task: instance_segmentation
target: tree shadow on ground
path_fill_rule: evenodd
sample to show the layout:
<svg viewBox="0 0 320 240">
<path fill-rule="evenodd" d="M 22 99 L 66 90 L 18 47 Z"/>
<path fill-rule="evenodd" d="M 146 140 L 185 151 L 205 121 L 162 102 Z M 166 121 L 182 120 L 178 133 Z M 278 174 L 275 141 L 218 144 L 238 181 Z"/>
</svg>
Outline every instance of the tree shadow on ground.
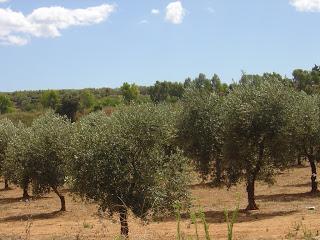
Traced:
<svg viewBox="0 0 320 240">
<path fill-rule="evenodd" d="M 300 183 L 298 184 L 294 184 L 286 185 L 283 187 L 311 187 L 311 183 Z"/>
<path fill-rule="evenodd" d="M 256 211 L 252 211 L 240 210 L 238 214 L 237 223 L 250 222 L 273 218 L 276 217 L 290 215 L 295 213 L 298 212 L 294 210 L 290 211 L 276 211 L 267 213 Z M 214 211 L 209 210 L 204 212 L 206 219 L 207 223 L 224 223 L 225 221 L 225 215 L 224 211 Z M 176 221 L 176 219 L 173 215 L 169 217 L 161 218 L 156 220 L 162 222 L 167 222 Z M 181 219 L 185 220 L 189 220 L 191 215 L 183 213 L 182 215 L 181 213 Z M 232 214 L 232 211 L 229 212 L 229 218 Z"/>
<path fill-rule="evenodd" d="M 320 197 L 320 193 L 312 194 L 309 192 L 305 192 L 307 193 L 298 193 L 282 194 L 266 195 L 262 195 L 256 196 L 256 199 L 265 202 L 285 202 L 300 201 L 304 201 L 305 199 L 309 199 L 316 198 Z"/>
<path fill-rule="evenodd" d="M 296 213 L 297 211 L 291 210 L 293 211 L 277 211 L 265 213 L 266 212 L 252 211 L 240 210 L 238 214 L 237 223 L 249 222 L 258 221 L 271 218 L 289 215 Z M 207 211 L 206 213 L 205 211 L 206 221 L 209 223 L 224 223 L 225 221 L 225 215 L 224 211 Z M 229 214 L 229 216 L 231 215 L 232 217 L 232 210 Z"/>
<path fill-rule="evenodd" d="M 201 183 L 189 185 L 189 188 L 194 190 L 195 189 L 202 189 L 211 188 L 211 189 L 215 187 L 213 184 L 214 183 L 208 182 L 210 183 Z"/>
<path fill-rule="evenodd" d="M 6 192 L 12 190 L 13 190 L 13 189 L 9 187 L 10 188 L 4 189 L 6 188 L 2 188 L 1 187 L 0 192 Z"/>
<path fill-rule="evenodd" d="M 21 202 L 25 200 L 21 197 L 19 198 L 4 198 L 0 199 L 0 204 L 2 205 L 9 204 L 19 202 Z"/>
<path fill-rule="evenodd" d="M 25 202 L 37 200 L 42 199 L 46 199 L 51 197 L 44 196 L 40 196 L 38 197 L 31 197 L 27 199 L 22 197 L 14 198 L 0 198 L 0 205 L 10 204 L 20 202 Z"/>
<path fill-rule="evenodd" d="M 10 222 L 21 221 L 36 220 L 49 219 L 54 218 L 62 214 L 62 212 L 60 211 L 52 211 L 54 212 L 46 213 L 28 214 L 19 215 L 15 216 L 11 216 L 2 218 L 0 218 L 0 223 L 3 222 Z"/>
</svg>

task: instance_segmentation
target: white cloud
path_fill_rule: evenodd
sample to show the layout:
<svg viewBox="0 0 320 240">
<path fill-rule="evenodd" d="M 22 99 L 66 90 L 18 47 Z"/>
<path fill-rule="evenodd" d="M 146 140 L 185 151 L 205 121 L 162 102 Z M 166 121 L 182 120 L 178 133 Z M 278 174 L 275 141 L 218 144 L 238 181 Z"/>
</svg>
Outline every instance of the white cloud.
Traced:
<svg viewBox="0 0 320 240">
<path fill-rule="evenodd" d="M 170 22 L 174 24 L 181 24 L 183 21 L 184 17 L 186 13 L 186 11 L 183 7 L 181 2 L 179 1 L 175 1 L 177 2 L 172 2 L 167 5 L 166 10 L 166 15 L 165 19 Z"/>
<path fill-rule="evenodd" d="M 148 24 L 149 23 L 148 20 L 144 20 L 146 19 L 142 20 L 138 23 L 141 24 Z"/>
<path fill-rule="evenodd" d="M 160 11 L 159 9 L 152 9 L 151 12 L 151 14 L 156 15 L 157 15 L 161 12 Z"/>
<path fill-rule="evenodd" d="M 68 9 L 61 7 L 47 7 L 35 9 L 30 15 L 24 15 L 23 13 L 14 11 L 9 8 L 6 9 L 0 8 L 0 43 L 10 45 L 24 45 L 28 43 L 30 37 L 50 37 L 52 38 L 61 36 L 61 30 L 74 26 L 84 26 L 101 23 L 109 17 L 111 13 L 115 11 L 115 6 L 106 4 L 104 4 L 99 6 L 86 8 L 87 9 Z"/>
<path fill-rule="evenodd" d="M 22 37 L 11 35 L 3 37 L 0 36 L 0 43 L 4 45 L 14 45 L 21 46 L 25 45 L 29 42 L 28 39 Z"/>
<path fill-rule="evenodd" d="M 320 0 L 290 0 L 290 4 L 295 7 L 297 11 L 306 12 L 320 12 Z"/>
<path fill-rule="evenodd" d="M 4 3 L 10 1 L 8 0 L 0 0 L 0 3 Z"/>
</svg>

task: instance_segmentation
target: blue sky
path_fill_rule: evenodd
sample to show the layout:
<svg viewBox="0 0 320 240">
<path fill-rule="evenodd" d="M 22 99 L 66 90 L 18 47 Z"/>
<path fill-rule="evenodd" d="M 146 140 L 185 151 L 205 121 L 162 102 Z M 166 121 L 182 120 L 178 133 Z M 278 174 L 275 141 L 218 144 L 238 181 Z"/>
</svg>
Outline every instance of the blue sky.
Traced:
<svg viewBox="0 0 320 240">
<path fill-rule="evenodd" d="M 152 85 L 156 80 L 182 81 L 189 76 L 194 77 L 201 72 L 209 76 L 217 73 L 224 82 L 230 83 L 233 79 L 238 80 L 242 70 L 248 73 L 276 72 L 290 76 L 293 69 L 298 68 L 310 69 L 315 63 L 320 64 L 320 0 L 196 0 L 183 0 L 179 2 L 163 0 L 125 0 L 113 1 L 91 0 L 66 0 L 62 1 L 46 0 L 0 0 L 0 85 L 0 91 L 97 87 L 118 87 L 125 81 L 142 85 Z"/>
</svg>

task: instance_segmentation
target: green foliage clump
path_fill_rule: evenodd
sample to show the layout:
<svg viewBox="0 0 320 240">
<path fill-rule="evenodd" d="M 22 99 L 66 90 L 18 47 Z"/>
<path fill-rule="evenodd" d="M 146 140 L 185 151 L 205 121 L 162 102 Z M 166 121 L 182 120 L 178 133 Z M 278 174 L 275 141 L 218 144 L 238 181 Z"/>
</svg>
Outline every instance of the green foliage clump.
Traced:
<svg viewBox="0 0 320 240">
<path fill-rule="evenodd" d="M 14 92 L 10 94 L 10 98 L 11 97 L 13 103 L 17 109 L 19 112 L 19 110 L 25 112 L 35 111 L 39 110 L 39 106 L 40 104 L 37 99 L 35 95 L 34 97 L 32 91 L 20 91 L 18 92 Z"/>
<path fill-rule="evenodd" d="M 126 82 L 122 85 L 121 90 L 121 92 L 124 100 L 127 104 L 129 103 L 136 102 L 138 99 L 140 92 L 138 86 L 134 84 L 130 84 Z"/>
<path fill-rule="evenodd" d="M 51 90 L 47 90 L 49 91 L 44 91 L 41 96 L 40 101 L 44 109 L 49 108 L 53 110 L 56 110 L 59 104 L 60 99 L 59 97 L 59 93 L 57 91 Z"/>
<path fill-rule="evenodd" d="M 168 106 L 156 106 L 150 104 L 134 105 L 123 107 L 109 117 L 101 113 L 94 113 L 80 120 L 76 128 L 72 143 L 73 149 L 69 163 L 70 174 L 72 178 L 72 189 L 83 197 L 97 201 L 103 211 L 107 210 L 111 214 L 120 213 L 121 235 L 128 235 L 127 215 L 129 210 L 137 217 L 146 218 L 148 214 L 159 215 L 174 211 L 173 205 L 177 200 L 188 203 L 189 199 L 189 194 L 187 190 L 187 185 L 189 178 L 188 160 L 184 157 L 181 151 L 176 148 L 174 143 L 176 138 L 175 119 L 176 115 L 174 110 Z"/>
<path fill-rule="evenodd" d="M 96 100 L 94 96 L 91 92 L 92 91 L 86 90 L 82 91 L 81 90 L 80 97 L 80 108 L 81 110 L 88 109 L 92 108 L 95 104 Z"/>
<path fill-rule="evenodd" d="M 96 102 L 96 104 L 94 106 L 94 111 L 102 110 L 103 108 L 108 107 L 116 107 L 122 104 L 123 102 L 123 98 L 121 96 L 117 96 L 111 96 L 105 97 Z"/>
<path fill-rule="evenodd" d="M 293 76 L 293 83 L 297 90 L 306 92 L 308 94 L 319 94 L 320 92 L 320 70 L 319 66 L 315 65 L 315 66 L 311 71 L 299 69 L 295 69 L 292 74 Z"/>
<path fill-rule="evenodd" d="M 223 109 L 222 108 L 223 98 L 212 92 L 210 92 L 205 89 L 189 88 L 186 92 L 182 101 L 182 108 L 179 125 L 178 124 L 180 142 L 186 152 L 191 158 L 196 160 L 198 169 L 204 179 L 206 179 L 208 175 L 214 175 L 214 183 L 219 184 L 221 183 L 222 179 L 223 162 L 222 153 L 224 141 L 224 126 L 222 116 Z"/>
<path fill-rule="evenodd" d="M 220 95 L 224 95 L 228 92 L 229 88 L 228 84 L 224 83 L 222 83 L 218 75 L 216 74 L 215 73 L 211 80 L 211 82 L 213 89 L 215 93 Z"/>
<path fill-rule="evenodd" d="M 80 108 L 80 102 L 79 97 L 78 95 L 74 93 L 69 93 L 71 94 L 67 94 L 62 97 L 61 102 L 56 112 L 62 116 L 65 116 L 73 122 L 77 121 L 76 120 L 76 115 L 78 111 Z"/>
<path fill-rule="evenodd" d="M 193 87 L 197 89 L 201 89 L 206 91 L 213 92 L 213 86 L 210 80 L 210 79 L 207 78 L 205 74 L 201 73 L 200 73 L 198 77 L 196 77 L 193 81 L 191 78 L 187 78 L 184 83 L 185 88 Z"/>
<path fill-rule="evenodd" d="M 166 102 L 175 102 L 182 98 L 184 91 L 184 87 L 182 83 L 172 82 L 166 82 L 168 81 L 161 82 L 157 81 L 154 86 L 150 87 L 149 92 L 151 100 L 155 103 Z"/>
<path fill-rule="evenodd" d="M 12 107 L 13 105 L 11 99 L 6 95 L 0 94 L 0 114 L 8 113 L 8 112 L 12 111 Z"/>
</svg>

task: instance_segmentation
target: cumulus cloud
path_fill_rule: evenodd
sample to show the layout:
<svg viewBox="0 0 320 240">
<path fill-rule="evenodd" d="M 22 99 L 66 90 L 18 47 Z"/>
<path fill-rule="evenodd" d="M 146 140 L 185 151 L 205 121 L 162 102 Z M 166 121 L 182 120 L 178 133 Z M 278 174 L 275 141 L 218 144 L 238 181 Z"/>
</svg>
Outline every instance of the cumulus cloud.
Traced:
<svg viewBox="0 0 320 240">
<path fill-rule="evenodd" d="M 22 46 L 27 44 L 28 42 L 29 41 L 25 38 L 24 38 L 17 36 L 10 35 L 8 36 L 1 37 L 0 35 L 0 43 L 4 45 L 13 45 Z"/>
<path fill-rule="evenodd" d="M 320 12 L 320 0 L 290 0 L 290 4 L 296 8 L 296 10 L 303 12 Z"/>
<path fill-rule="evenodd" d="M 160 11 L 159 9 L 152 9 L 151 12 L 151 14 L 156 15 L 157 15 L 161 12 Z"/>
<path fill-rule="evenodd" d="M 0 3 L 4 3 L 10 1 L 8 0 L 0 0 Z"/>
<path fill-rule="evenodd" d="M 86 8 L 87 9 L 68 9 L 61 7 L 46 7 L 35 9 L 30 15 L 24 15 L 23 13 L 14 11 L 9 8 L 6 9 L 0 8 L 0 43 L 8 45 L 26 45 L 31 37 L 48 37 L 52 38 L 61 36 L 61 30 L 63 30 L 73 26 L 86 26 L 100 23 L 106 20 L 115 9 L 113 5 L 104 4 L 99 6 Z"/>
<path fill-rule="evenodd" d="M 186 11 L 183 7 L 181 2 L 180 1 L 176 1 L 168 4 L 166 8 L 166 14 L 165 19 L 170 22 L 174 24 L 181 24 L 183 21 L 184 17 L 186 13 Z"/>
</svg>

